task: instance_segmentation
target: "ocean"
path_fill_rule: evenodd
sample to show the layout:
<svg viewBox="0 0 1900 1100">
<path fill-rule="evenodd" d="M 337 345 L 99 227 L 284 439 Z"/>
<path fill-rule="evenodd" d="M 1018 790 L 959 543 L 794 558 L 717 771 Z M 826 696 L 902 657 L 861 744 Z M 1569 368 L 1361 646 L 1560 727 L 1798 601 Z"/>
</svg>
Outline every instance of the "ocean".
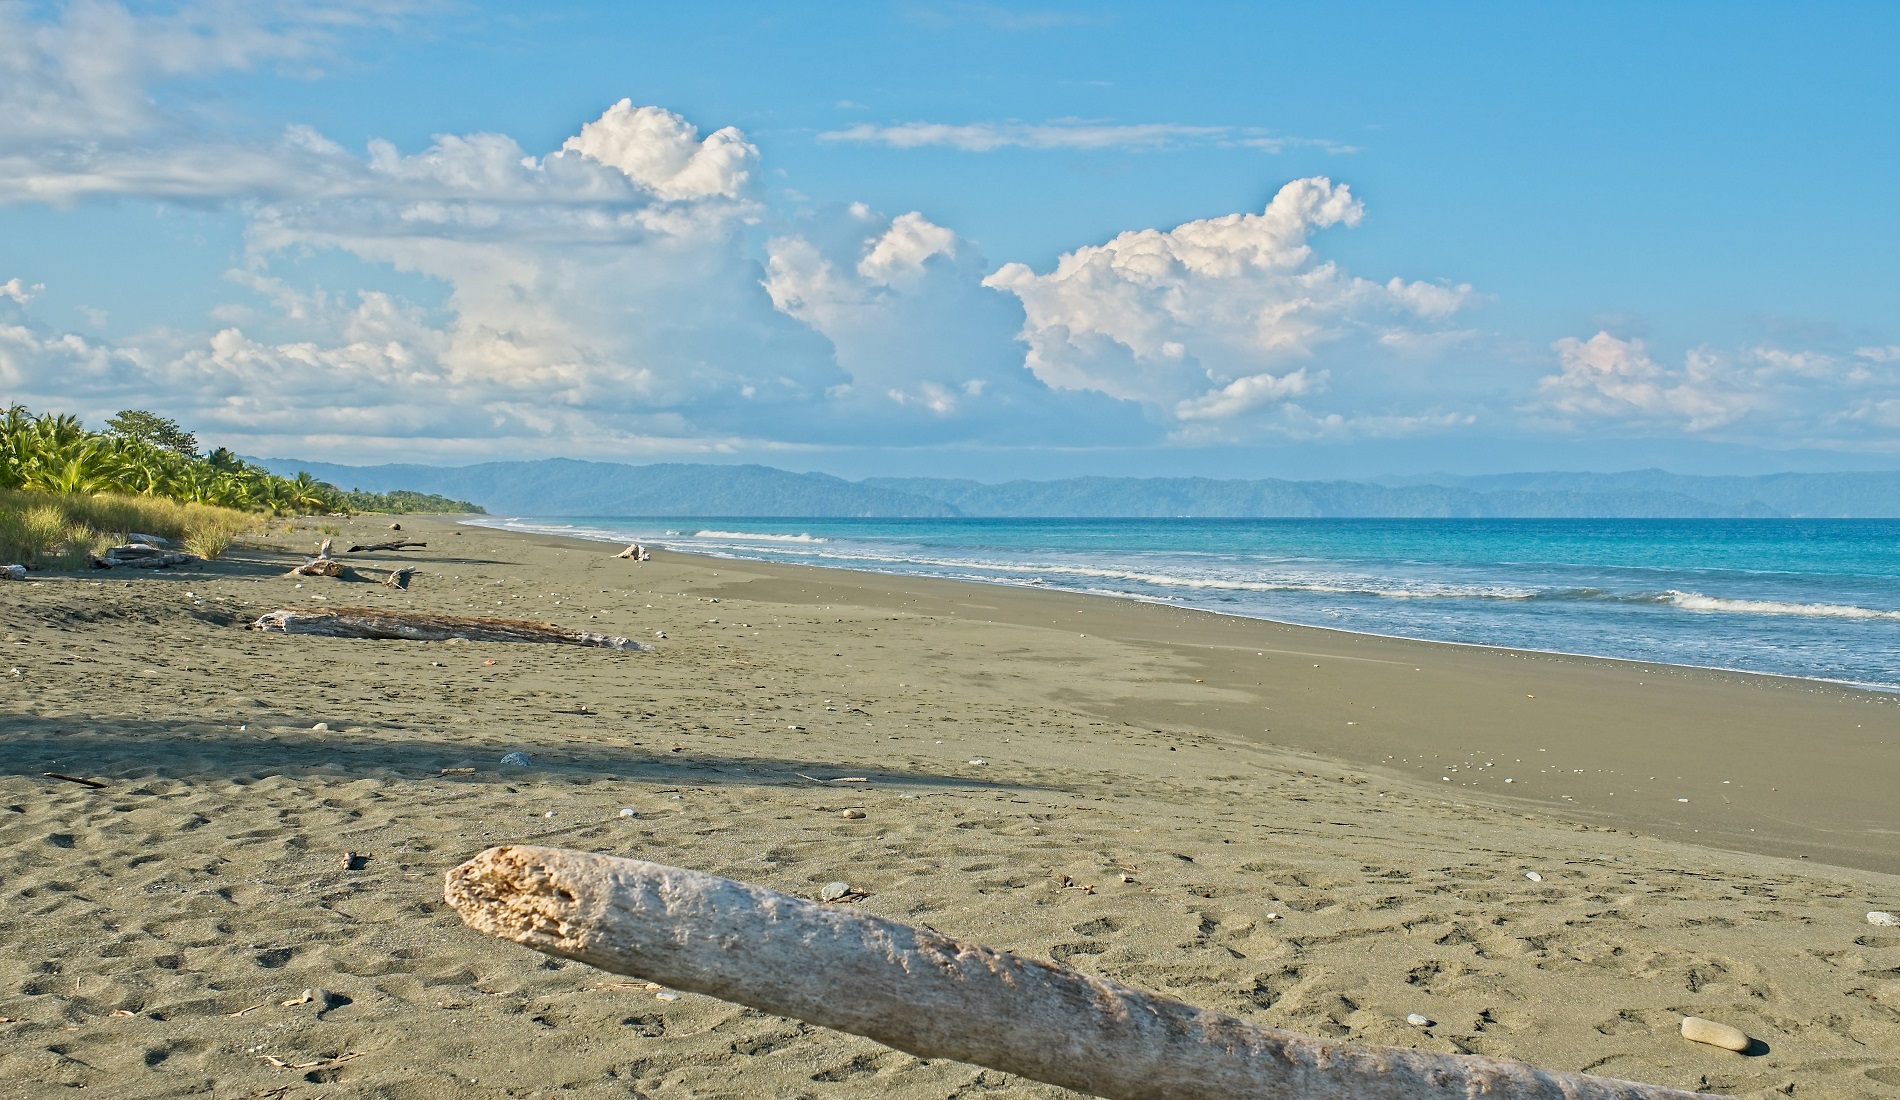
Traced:
<svg viewBox="0 0 1900 1100">
<path fill-rule="evenodd" d="M 1900 520 L 1042 519 L 653 519 L 605 517 L 484 517 L 488 525 L 650 545 L 708 555 L 1076 591 L 1169 603 L 1223 613 L 1375 634 L 1770 673 L 1900 691 Z"/>
</svg>

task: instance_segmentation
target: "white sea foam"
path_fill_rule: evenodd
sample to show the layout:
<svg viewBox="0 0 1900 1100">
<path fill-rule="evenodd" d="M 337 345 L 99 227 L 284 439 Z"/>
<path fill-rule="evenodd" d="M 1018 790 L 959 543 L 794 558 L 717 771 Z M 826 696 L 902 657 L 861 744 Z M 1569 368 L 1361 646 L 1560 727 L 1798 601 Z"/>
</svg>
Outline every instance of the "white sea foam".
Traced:
<svg viewBox="0 0 1900 1100">
<path fill-rule="evenodd" d="M 787 535 L 782 534 L 735 532 L 712 530 L 696 531 L 692 537 L 702 539 L 724 539 L 729 540 L 802 543 L 824 543 L 831 540 L 806 534 Z"/>
<path fill-rule="evenodd" d="M 1778 615 L 1865 620 L 1881 619 L 1900 620 L 1900 611 L 1875 609 L 1852 605 L 1732 599 L 1672 590 L 1663 594 L 1662 601 L 1687 610 L 1696 611 Z"/>
</svg>

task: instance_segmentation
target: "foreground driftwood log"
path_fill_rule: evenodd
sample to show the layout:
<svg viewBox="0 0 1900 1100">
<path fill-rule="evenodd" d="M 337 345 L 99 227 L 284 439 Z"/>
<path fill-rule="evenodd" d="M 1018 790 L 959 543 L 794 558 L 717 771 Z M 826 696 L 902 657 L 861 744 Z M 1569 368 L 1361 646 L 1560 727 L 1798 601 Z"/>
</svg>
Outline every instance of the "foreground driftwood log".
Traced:
<svg viewBox="0 0 1900 1100">
<path fill-rule="evenodd" d="M 1063 968 L 840 907 L 824 906 L 733 880 L 654 863 L 545 847 L 511 846 L 488 849 L 447 874 L 445 898 L 473 928 L 557 956 L 867 1037 L 913 1055 L 974 1063 L 1113 1100 L 1467 1100 L 1479 1096 L 1517 1100 L 1688 1100 L 1703 1094 L 1537 1068 L 1507 1060 L 1335 1043 L 1256 1025 Z"/>
<path fill-rule="evenodd" d="M 321 609 L 281 609 L 264 614 L 251 625 L 258 631 L 349 638 L 424 641 L 526 642 L 568 644 L 628 651 L 649 651 L 652 647 L 626 638 L 564 628 L 551 623 L 509 619 L 455 616 L 365 608 L 329 608 Z"/>
</svg>

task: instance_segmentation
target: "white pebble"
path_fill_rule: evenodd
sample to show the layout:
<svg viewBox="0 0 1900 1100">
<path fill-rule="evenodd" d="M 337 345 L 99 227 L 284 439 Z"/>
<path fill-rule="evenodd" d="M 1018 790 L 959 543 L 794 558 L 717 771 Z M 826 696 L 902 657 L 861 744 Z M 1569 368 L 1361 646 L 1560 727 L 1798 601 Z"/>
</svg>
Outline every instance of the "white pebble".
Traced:
<svg viewBox="0 0 1900 1100">
<path fill-rule="evenodd" d="M 981 758 L 973 758 L 967 762 L 971 765 L 988 765 L 988 760 Z"/>
<path fill-rule="evenodd" d="M 1281 915 L 1276 912 L 1270 912 L 1265 915 L 1264 919 L 1268 921 L 1277 921 L 1281 919 Z M 1124 876 L 1124 880 L 1128 880 L 1128 876 Z"/>
<path fill-rule="evenodd" d="M 1752 1042 L 1749 1036 L 1740 1030 L 1729 1025 L 1693 1016 L 1684 1016 L 1681 1025 L 1681 1033 L 1684 1038 L 1700 1043 L 1738 1052 L 1748 1049 Z"/>
<path fill-rule="evenodd" d="M 1528 871 L 1524 873 L 1524 877 L 1533 882 L 1539 882 L 1543 881 L 1542 877 L 1538 872 L 1532 871 Z"/>
<path fill-rule="evenodd" d="M 856 820 L 866 818 L 866 813 L 862 810 L 853 808 L 849 808 L 842 811 L 840 816 L 846 819 Z"/>
<path fill-rule="evenodd" d="M 318 722 L 311 727 L 312 731 L 328 731 L 330 728 L 327 722 Z"/>
<path fill-rule="evenodd" d="M 1412 1026 L 1417 1027 L 1428 1027 L 1432 1025 L 1432 1021 L 1428 1017 L 1413 1012 L 1406 1017 L 1406 1022 Z"/>
<path fill-rule="evenodd" d="M 852 893 L 849 884 L 841 881 L 835 881 L 827 884 L 822 888 L 820 894 L 821 900 L 828 901 L 837 901 Z"/>
<path fill-rule="evenodd" d="M 627 819 L 637 818 L 637 813 L 632 807 L 622 807 L 619 812 L 619 817 Z"/>
<path fill-rule="evenodd" d="M 678 994 L 670 991 L 663 991 L 655 994 L 656 1000 L 663 1001 L 676 1001 L 680 998 Z"/>
<path fill-rule="evenodd" d="M 1881 911 L 1871 911 L 1866 915 L 1866 919 L 1869 924 L 1881 926 L 1900 926 L 1900 915 L 1891 912 Z"/>
</svg>

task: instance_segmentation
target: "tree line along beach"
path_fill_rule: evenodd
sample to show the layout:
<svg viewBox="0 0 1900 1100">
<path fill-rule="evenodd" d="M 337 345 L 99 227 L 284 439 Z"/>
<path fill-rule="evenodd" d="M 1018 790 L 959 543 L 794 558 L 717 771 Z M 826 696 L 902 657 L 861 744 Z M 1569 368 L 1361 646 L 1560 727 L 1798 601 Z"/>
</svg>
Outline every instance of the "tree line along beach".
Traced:
<svg viewBox="0 0 1900 1100">
<path fill-rule="evenodd" d="M 550 960 L 471 933 L 442 902 L 442 872 L 491 844 L 521 841 L 655 859 L 814 898 L 845 881 L 852 905 L 1318 1037 L 1515 1057 L 1549 1067 L 1745 1095 L 1900 1095 L 1900 935 L 1865 918 L 1900 906 L 1900 801 L 1892 798 L 1900 738 L 1893 696 L 1817 681 L 1376 637 L 1079 594 L 669 553 L 638 564 L 603 543 L 404 516 L 410 588 L 284 576 L 319 540 L 318 520 L 233 545 L 220 560 L 137 576 L 80 572 L 7 585 L 0 740 L 0 1080 L 158 1096 L 194 1093 L 745 1096 L 1061 1096 L 1063 1091 Z M 654 652 L 269 636 L 244 628 L 266 610 L 344 605 L 536 619 L 653 642 Z M 1681 1039 L 1683 1014 L 1728 1021 L 1766 1044 L 1746 1057 Z M 387 518 L 332 519 L 340 540 L 375 542 Z"/>
</svg>

